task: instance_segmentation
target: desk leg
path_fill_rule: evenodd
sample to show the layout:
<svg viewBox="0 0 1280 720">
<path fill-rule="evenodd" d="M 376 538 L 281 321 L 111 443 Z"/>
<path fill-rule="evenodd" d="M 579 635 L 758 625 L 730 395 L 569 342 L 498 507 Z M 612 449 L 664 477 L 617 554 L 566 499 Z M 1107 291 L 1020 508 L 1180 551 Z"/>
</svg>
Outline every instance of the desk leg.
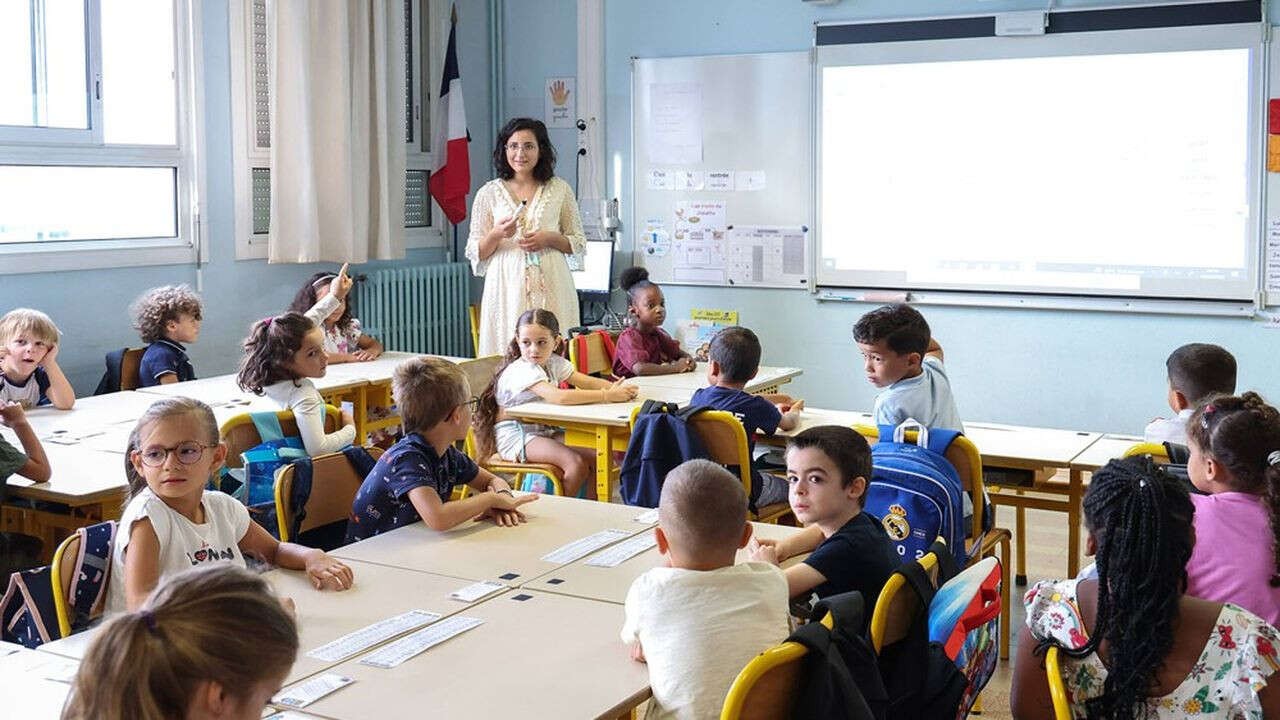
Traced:
<svg viewBox="0 0 1280 720">
<path fill-rule="evenodd" d="M 1016 531 L 1016 564 L 1015 585 L 1022 586 L 1027 585 L 1026 564 L 1026 547 L 1027 543 L 1026 528 L 1026 515 L 1025 510 L 1020 504 L 1016 509 L 1015 527 Z M 1019 496 L 1023 493 L 1018 491 Z"/>
<path fill-rule="evenodd" d="M 607 426 L 600 425 L 595 428 L 596 479 L 597 485 L 597 500 L 603 502 L 611 502 L 611 479 L 613 471 L 613 463 L 610 430 Z"/>
<path fill-rule="evenodd" d="M 1083 492 L 1082 471 L 1072 467 L 1069 472 L 1068 501 L 1068 541 L 1067 574 L 1069 578 L 1075 578 L 1079 570 L 1080 529 L 1082 510 L 1082 496 Z"/>
<path fill-rule="evenodd" d="M 356 446 L 363 446 L 366 441 L 366 431 L 368 403 L 368 386 L 362 386 L 357 389 L 353 400 L 354 410 L 354 423 L 356 431 Z"/>
</svg>

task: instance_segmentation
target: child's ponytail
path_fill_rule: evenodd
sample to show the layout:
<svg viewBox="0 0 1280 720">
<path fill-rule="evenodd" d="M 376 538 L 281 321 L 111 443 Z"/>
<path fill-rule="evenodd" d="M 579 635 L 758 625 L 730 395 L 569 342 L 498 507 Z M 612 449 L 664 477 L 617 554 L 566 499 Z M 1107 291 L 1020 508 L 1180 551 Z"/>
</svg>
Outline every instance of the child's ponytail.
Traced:
<svg viewBox="0 0 1280 720">
<path fill-rule="evenodd" d="M 642 267 L 636 266 L 625 269 L 620 276 L 619 283 L 620 288 L 628 294 L 628 301 L 629 305 L 634 304 L 635 296 L 637 292 L 645 288 L 655 286 L 655 284 L 649 280 L 649 274 L 648 270 Z"/>
<path fill-rule="evenodd" d="M 285 380 L 298 380 L 297 376 L 284 367 L 301 347 L 305 335 L 317 326 L 301 313 L 288 312 L 278 316 L 269 317 L 254 323 L 247 338 L 243 342 L 245 353 L 239 368 L 237 382 L 241 389 L 262 396 L 264 387 Z"/>
</svg>

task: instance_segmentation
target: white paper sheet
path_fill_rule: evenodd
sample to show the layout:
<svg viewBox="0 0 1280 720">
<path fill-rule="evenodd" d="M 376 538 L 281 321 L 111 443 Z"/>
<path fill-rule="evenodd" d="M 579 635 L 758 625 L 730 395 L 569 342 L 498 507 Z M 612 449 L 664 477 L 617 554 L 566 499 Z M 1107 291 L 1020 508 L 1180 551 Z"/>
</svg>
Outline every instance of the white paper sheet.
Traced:
<svg viewBox="0 0 1280 720">
<path fill-rule="evenodd" d="M 705 175 L 704 189 L 708 191 L 717 191 L 730 192 L 735 190 L 735 173 L 732 171 L 707 171 Z"/>
<path fill-rule="evenodd" d="M 351 678 L 331 673 L 314 677 L 293 686 L 278 694 L 272 699 L 272 703 L 297 708 L 303 708 L 331 693 L 354 682 Z"/>
<path fill-rule="evenodd" d="M 506 588 L 506 586 L 500 583 L 485 581 L 481 581 L 464 587 L 450 594 L 451 599 L 469 603 L 487 596 L 493 593 Z"/>
<path fill-rule="evenodd" d="M 575 561 L 605 546 L 629 536 L 631 531 L 615 529 L 607 529 L 568 543 L 545 555 L 541 559 L 546 562 L 565 564 Z"/>
<path fill-rule="evenodd" d="M 633 521 L 646 524 L 652 524 L 658 521 L 658 508 L 653 508 L 642 513 L 636 516 Z"/>
<path fill-rule="evenodd" d="M 656 545 L 656 534 L 652 532 L 646 532 L 603 550 L 586 561 L 586 565 L 609 568 L 615 567 L 635 556 L 648 550 Z"/>
<path fill-rule="evenodd" d="M 1268 223 L 1265 275 L 1265 288 L 1268 293 L 1280 293 L 1280 219 L 1272 219 Z"/>
<path fill-rule="evenodd" d="M 382 648 L 359 661 L 362 664 L 387 669 L 393 668 L 432 647 L 483 623 L 482 619 L 460 616 L 453 616 L 429 626 Z"/>
<path fill-rule="evenodd" d="M 442 614 L 418 610 L 410 610 L 402 614 L 384 619 L 349 633 L 306 653 L 307 657 L 323 661 L 340 661 L 353 656 L 392 637 L 428 624 L 439 619 Z"/>
<path fill-rule="evenodd" d="M 686 165 L 701 163 L 703 159 L 702 129 L 702 87 L 697 83 L 654 83 L 649 86 L 650 96 L 650 106 L 648 134 L 648 158 L 650 163 L 657 164 Z"/>
</svg>

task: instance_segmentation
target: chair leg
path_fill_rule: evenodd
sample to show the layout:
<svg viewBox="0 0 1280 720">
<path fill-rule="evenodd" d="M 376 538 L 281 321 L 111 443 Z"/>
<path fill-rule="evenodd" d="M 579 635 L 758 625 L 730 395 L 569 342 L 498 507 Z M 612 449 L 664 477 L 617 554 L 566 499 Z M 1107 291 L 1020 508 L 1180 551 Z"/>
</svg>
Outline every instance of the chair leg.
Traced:
<svg viewBox="0 0 1280 720">
<path fill-rule="evenodd" d="M 1027 585 L 1026 566 L 1026 517 L 1025 508 L 1018 506 L 1016 510 L 1016 552 L 1017 566 L 1015 579 L 1016 585 L 1023 586 Z"/>
</svg>

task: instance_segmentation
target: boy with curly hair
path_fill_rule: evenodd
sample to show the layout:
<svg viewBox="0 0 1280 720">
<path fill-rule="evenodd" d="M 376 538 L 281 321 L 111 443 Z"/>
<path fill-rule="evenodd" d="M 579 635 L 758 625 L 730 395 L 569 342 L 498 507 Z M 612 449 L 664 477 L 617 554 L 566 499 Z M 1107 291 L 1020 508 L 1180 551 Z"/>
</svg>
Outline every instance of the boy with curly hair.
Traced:
<svg viewBox="0 0 1280 720">
<path fill-rule="evenodd" d="M 134 326 L 139 332 L 142 341 L 148 343 L 139 367 L 139 381 L 141 387 L 195 380 L 195 373 L 183 343 L 192 343 L 198 339 L 202 317 L 202 306 L 199 296 L 187 285 L 155 287 L 142 295 L 133 305 Z"/>
</svg>

